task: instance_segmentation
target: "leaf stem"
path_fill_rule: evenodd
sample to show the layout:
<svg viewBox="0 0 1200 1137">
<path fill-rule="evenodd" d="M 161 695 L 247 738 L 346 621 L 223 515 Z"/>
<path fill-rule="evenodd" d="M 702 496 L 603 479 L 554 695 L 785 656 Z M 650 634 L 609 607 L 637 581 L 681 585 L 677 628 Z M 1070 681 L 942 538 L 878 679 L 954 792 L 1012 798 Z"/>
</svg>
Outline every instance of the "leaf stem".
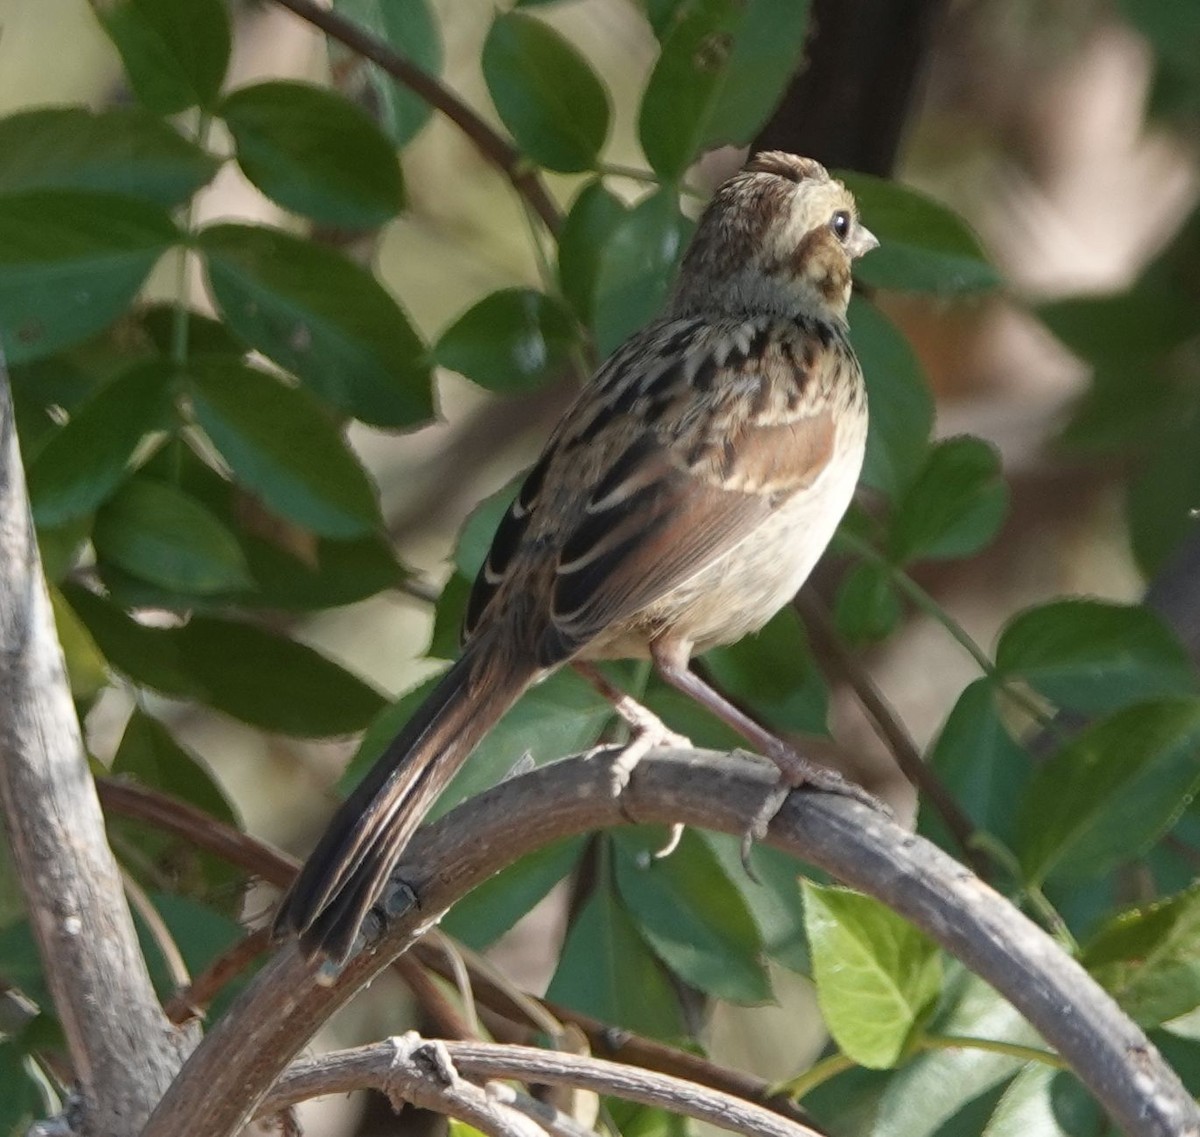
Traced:
<svg viewBox="0 0 1200 1137">
<path fill-rule="evenodd" d="M 916 1042 L 917 1049 L 930 1051 L 937 1050 L 967 1049 L 999 1054 L 1030 1062 L 1035 1062 L 1058 1069 L 1067 1069 L 1066 1064 L 1059 1055 L 1045 1049 L 1002 1040 L 971 1036 L 944 1035 L 925 1033 Z"/>
<path fill-rule="evenodd" d="M 855 1067 L 857 1063 L 844 1053 L 839 1051 L 815 1063 L 807 1070 L 775 1087 L 775 1092 L 785 1094 L 794 1102 L 800 1101 L 806 1095 L 833 1078 Z"/>
</svg>

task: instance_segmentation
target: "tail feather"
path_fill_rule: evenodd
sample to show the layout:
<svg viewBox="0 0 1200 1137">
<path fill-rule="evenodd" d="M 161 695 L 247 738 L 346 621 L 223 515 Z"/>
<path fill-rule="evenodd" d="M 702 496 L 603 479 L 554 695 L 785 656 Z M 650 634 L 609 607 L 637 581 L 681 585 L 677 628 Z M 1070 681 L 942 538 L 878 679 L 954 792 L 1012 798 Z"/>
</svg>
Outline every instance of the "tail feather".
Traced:
<svg viewBox="0 0 1200 1137">
<path fill-rule="evenodd" d="M 362 924 L 424 815 L 482 738 L 531 683 L 534 671 L 482 665 L 481 654 L 470 649 L 454 664 L 340 808 L 281 904 L 275 920 L 275 935 L 297 934 L 304 954 L 342 960 L 347 955 Z"/>
</svg>

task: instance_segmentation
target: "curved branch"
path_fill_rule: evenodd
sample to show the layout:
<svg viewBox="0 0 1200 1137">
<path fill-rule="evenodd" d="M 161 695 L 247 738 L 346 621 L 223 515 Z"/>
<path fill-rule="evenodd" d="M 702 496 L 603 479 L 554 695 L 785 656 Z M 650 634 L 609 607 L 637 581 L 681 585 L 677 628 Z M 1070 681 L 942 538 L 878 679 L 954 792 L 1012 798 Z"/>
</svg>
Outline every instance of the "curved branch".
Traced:
<svg viewBox="0 0 1200 1137">
<path fill-rule="evenodd" d="M 321 1023 L 436 921 L 457 898 L 518 858 L 567 835 L 629 822 L 682 823 L 733 833 L 744 833 L 773 783 L 771 770 L 727 755 L 692 751 L 659 751 L 641 763 L 619 801 L 610 795 L 612 756 L 564 760 L 511 780 L 471 800 L 419 832 L 399 873 L 421 899 L 421 907 L 396 915 L 383 938 L 353 958 L 337 976 L 303 960 L 291 943 L 282 947 L 200 1045 L 157 1109 L 142 1137 L 230 1137 L 256 1112 L 267 1091 Z M 1151 1043 L 1083 969 L 1015 907 L 939 849 L 856 801 L 819 793 L 793 793 L 770 826 L 769 843 L 882 900 L 929 935 L 1002 993 L 1062 1056 L 1119 1124 L 1140 1137 L 1200 1137 L 1200 1111 Z"/>
<path fill-rule="evenodd" d="M 386 44 L 336 12 L 322 7 L 310 0 L 276 0 L 276 2 L 354 52 L 371 61 L 429 105 L 449 118 L 470 140 L 484 157 L 500 170 L 552 234 L 557 234 L 562 222 L 561 214 L 533 167 L 511 143 L 498 133 L 476 112 L 430 74 Z"/>
<path fill-rule="evenodd" d="M 814 1130 L 744 1100 L 673 1077 L 591 1057 L 533 1047 L 476 1042 L 438 1042 L 460 1076 L 469 1080 L 508 1079 L 585 1089 L 689 1116 L 726 1129 L 759 1137 L 820 1137 Z M 258 1114 L 269 1115 L 310 1097 L 368 1087 L 389 1090 L 397 1062 L 397 1039 L 293 1064 L 265 1100 Z M 418 1048 L 413 1046 L 413 1035 L 405 1035 L 400 1053 L 407 1055 Z"/>
</svg>

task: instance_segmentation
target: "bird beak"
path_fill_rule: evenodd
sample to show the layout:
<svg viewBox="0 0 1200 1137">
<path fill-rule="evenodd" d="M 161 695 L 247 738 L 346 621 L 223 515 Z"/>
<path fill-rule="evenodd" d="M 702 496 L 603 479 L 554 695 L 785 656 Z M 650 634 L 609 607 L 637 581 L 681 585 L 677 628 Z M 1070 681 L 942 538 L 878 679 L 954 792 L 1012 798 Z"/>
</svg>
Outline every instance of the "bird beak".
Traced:
<svg viewBox="0 0 1200 1137">
<path fill-rule="evenodd" d="M 873 233 L 860 223 L 856 227 L 854 232 L 846 248 L 852 259 L 857 258 L 873 249 L 878 247 L 880 243 Z"/>
</svg>

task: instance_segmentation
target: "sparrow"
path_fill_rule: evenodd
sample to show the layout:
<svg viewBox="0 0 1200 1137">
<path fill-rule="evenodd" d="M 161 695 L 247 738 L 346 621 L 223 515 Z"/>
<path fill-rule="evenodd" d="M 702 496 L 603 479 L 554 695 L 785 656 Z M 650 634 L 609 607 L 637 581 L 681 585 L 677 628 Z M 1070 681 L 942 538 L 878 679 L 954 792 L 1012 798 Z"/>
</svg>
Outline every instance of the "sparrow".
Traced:
<svg viewBox="0 0 1200 1137">
<path fill-rule="evenodd" d="M 783 784 L 855 792 L 839 775 L 812 765 L 705 683 L 689 666 L 689 657 L 757 631 L 798 591 L 829 542 L 854 493 L 867 436 L 867 401 L 862 372 L 846 335 L 852 261 L 879 243 L 859 220 L 853 196 L 816 161 L 782 152 L 762 152 L 719 188 L 703 211 L 663 314 L 620 346 L 587 383 L 556 428 L 499 525 L 468 602 L 461 655 L 336 814 L 277 911 L 275 934 L 296 936 L 306 957 L 343 961 L 426 811 L 487 732 L 531 685 L 568 662 L 596 678 L 592 660 L 649 658 L 662 678 L 710 709 L 780 767 Z"/>
</svg>

